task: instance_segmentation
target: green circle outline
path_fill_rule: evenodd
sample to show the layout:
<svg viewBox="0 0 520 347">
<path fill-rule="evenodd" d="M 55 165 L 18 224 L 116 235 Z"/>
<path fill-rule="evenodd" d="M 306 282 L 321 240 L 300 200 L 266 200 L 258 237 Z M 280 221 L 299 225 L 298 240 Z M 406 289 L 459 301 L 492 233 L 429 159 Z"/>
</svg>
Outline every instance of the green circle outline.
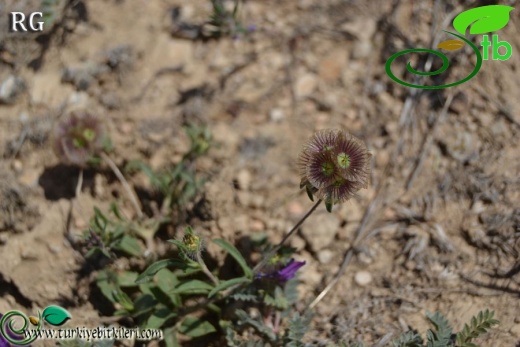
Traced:
<svg viewBox="0 0 520 347">
<path fill-rule="evenodd" d="M 414 74 L 422 76 L 430 76 L 439 74 L 445 71 L 449 66 L 448 58 L 443 53 L 429 49 L 421 48 L 405 50 L 396 53 L 388 59 L 385 65 L 385 70 L 390 78 L 399 84 L 413 88 L 424 89 L 442 89 L 458 85 L 466 82 L 477 74 L 482 65 L 482 57 L 480 52 L 477 47 L 463 36 L 447 31 L 443 31 L 459 38 L 469 45 L 475 53 L 477 58 L 477 62 L 474 69 L 468 76 L 461 80 L 445 85 L 435 86 L 415 85 L 401 80 L 395 76 L 391 70 L 391 64 L 399 56 L 410 53 L 425 52 L 433 54 L 441 58 L 443 61 L 442 67 L 437 70 L 430 72 L 420 72 L 412 68 L 409 61 L 407 65 L 407 70 Z"/>
<path fill-rule="evenodd" d="M 10 337 L 8 333 L 5 331 L 5 327 L 8 326 L 10 330 L 14 333 L 18 335 L 24 334 L 28 327 L 30 323 L 29 319 L 26 315 L 19 311 L 15 310 L 11 310 L 4 315 L 0 320 L 0 334 L 10 343 L 16 345 L 25 345 L 29 344 L 33 342 L 37 339 L 36 335 L 31 336 L 33 337 L 28 337 L 22 340 L 16 340 Z M 24 325 L 19 329 L 15 329 L 12 324 L 13 322 L 12 320 L 8 321 L 10 319 L 15 316 L 19 316 L 23 318 Z M 39 321 L 36 329 L 38 332 L 41 328 L 42 322 L 42 317 L 40 312 L 38 312 L 38 317 Z"/>
</svg>

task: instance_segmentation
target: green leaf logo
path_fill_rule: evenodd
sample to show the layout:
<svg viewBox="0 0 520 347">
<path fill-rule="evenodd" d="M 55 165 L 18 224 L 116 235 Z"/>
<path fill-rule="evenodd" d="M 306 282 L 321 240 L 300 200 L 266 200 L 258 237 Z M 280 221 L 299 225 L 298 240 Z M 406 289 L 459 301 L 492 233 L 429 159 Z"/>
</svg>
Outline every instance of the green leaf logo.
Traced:
<svg viewBox="0 0 520 347">
<path fill-rule="evenodd" d="M 468 10 L 461 13 L 454 19 L 453 24 L 454 28 L 463 35 L 465 35 L 467 28 L 471 26 L 470 30 L 470 34 L 483 34 L 499 30 L 505 26 L 506 26 L 509 20 L 509 12 L 514 9 L 513 7 L 501 5 L 490 5 L 488 6 L 483 6 Z"/>
<path fill-rule="evenodd" d="M 44 310 L 42 314 L 43 319 L 48 323 L 52 325 L 57 326 L 61 325 L 71 318 L 71 316 L 69 312 L 63 308 L 58 306 L 49 306 L 44 309 Z"/>
</svg>

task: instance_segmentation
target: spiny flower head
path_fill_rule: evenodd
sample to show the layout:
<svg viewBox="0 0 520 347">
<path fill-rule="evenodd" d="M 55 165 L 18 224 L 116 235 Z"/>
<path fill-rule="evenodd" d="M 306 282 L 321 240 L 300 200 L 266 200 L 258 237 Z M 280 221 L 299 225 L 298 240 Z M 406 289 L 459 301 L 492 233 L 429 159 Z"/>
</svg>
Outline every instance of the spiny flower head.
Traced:
<svg viewBox="0 0 520 347">
<path fill-rule="evenodd" d="M 203 238 L 195 233 L 189 225 L 185 230 L 181 238 L 177 239 L 169 240 L 169 242 L 174 243 L 178 248 L 180 253 L 184 259 L 189 260 L 189 259 L 197 261 L 198 256 L 200 255 L 204 248 Z"/>
<path fill-rule="evenodd" d="M 299 156 L 299 170 L 301 178 L 301 188 L 305 187 L 312 201 L 314 195 L 325 201 L 328 211 L 335 204 L 348 200 L 361 188 L 367 188 L 370 170 L 370 161 L 371 155 L 362 141 L 346 131 L 334 129 L 320 130 L 305 144 Z"/>
<path fill-rule="evenodd" d="M 54 130 L 54 135 L 53 148 L 56 154 L 64 163 L 69 164 L 76 165 L 83 167 L 104 148 L 107 140 L 107 134 L 104 126 L 100 119 L 91 114 L 82 112 L 75 112 L 65 119 L 58 123 Z"/>
</svg>

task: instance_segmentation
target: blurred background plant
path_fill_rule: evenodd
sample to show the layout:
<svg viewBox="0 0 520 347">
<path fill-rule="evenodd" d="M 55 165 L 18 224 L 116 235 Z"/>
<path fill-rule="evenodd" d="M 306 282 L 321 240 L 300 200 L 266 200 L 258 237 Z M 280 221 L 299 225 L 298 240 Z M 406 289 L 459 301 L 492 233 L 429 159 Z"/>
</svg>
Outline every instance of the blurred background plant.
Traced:
<svg viewBox="0 0 520 347">
<path fill-rule="evenodd" d="M 244 27 L 239 18 L 239 9 L 241 2 L 240 0 L 234 0 L 232 8 L 229 8 L 223 0 L 211 0 L 213 11 L 209 23 L 210 31 L 210 35 L 214 37 L 230 36 L 234 38 L 237 38 L 243 35 L 254 31 L 254 26 Z"/>
<path fill-rule="evenodd" d="M 412 330 L 405 332 L 392 341 L 392 347 L 477 347 L 475 340 L 487 333 L 492 326 L 498 324 L 498 320 L 494 319 L 494 311 L 484 310 L 471 318 L 470 322 L 466 323 L 463 329 L 457 333 L 454 332 L 452 327 L 446 318 L 439 311 L 434 314 L 427 312 L 426 316 L 434 328 L 426 330 L 426 341 L 424 341 L 420 334 L 416 331 Z M 362 342 L 355 342 L 349 343 L 343 342 L 336 347 L 363 347 L 366 345 Z"/>
</svg>

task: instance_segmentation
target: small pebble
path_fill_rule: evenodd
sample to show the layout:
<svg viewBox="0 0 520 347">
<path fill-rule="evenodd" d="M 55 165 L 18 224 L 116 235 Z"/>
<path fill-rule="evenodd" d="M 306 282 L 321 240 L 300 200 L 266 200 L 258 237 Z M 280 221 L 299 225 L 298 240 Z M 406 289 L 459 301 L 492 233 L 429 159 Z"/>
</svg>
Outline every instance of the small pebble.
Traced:
<svg viewBox="0 0 520 347">
<path fill-rule="evenodd" d="M 358 285 L 363 287 L 366 286 L 372 282 L 372 275 L 367 271 L 360 271 L 355 274 L 355 281 Z"/>
<path fill-rule="evenodd" d="M 250 173 L 247 169 L 243 169 L 238 172 L 236 179 L 237 179 L 237 181 L 238 185 L 241 190 L 248 190 L 250 186 L 252 178 Z"/>
<path fill-rule="evenodd" d="M 279 122 L 283 120 L 284 119 L 284 115 L 283 111 L 279 108 L 275 108 L 271 110 L 269 114 L 271 121 L 275 122 Z"/>
<path fill-rule="evenodd" d="M 295 217 L 300 216 L 304 213 L 304 209 L 301 203 L 294 201 L 288 204 L 288 210 L 291 216 Z"/>
<path fill-rule="evenodd" d="M 317 254 L 318 261 L 322 264 L 327 264 L 331 261 L 333 257 L 333 253 L 332 251 L 328 249 L 326 249 L 319 251 Z"/>
<path fill-rule="evenodd" d="M 21 172 L 23 168 L 23 165 L 21 161 L 19 160 L 14 160 L 12 164 L 12 166 L 13 170 L 17 172 Z"/>
</svg>

